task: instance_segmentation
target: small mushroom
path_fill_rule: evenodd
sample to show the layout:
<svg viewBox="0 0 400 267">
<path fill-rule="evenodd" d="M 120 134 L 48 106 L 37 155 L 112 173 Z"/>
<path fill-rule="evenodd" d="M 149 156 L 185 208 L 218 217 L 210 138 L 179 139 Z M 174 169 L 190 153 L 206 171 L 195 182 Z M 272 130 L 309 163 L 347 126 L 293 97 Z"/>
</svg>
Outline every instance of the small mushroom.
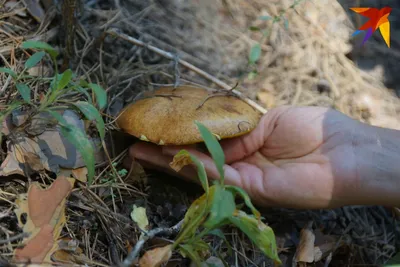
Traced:
<svg viewBox="0 0 400 267">
<path fill-rule="evenodd" d="M 219 92 L 213 92 L 199 87 L 185 86 L 175 87 L 164 87 L 157 90 L 137 101 L 129 105 L 121 111 L 116 122 L 118 127 L 125 132 L 142 140 L 154 143 L 160 145 L 183 145 L 194 144 L 203 142 L 201 136 L 195 123 L 197 121 L 203 124 L 219 139 L 229 138 L 239 136 L 247 133 L 256 127 L 262 114 L 241 99 L 232 95 L 229 91 Z"/>
</svg>

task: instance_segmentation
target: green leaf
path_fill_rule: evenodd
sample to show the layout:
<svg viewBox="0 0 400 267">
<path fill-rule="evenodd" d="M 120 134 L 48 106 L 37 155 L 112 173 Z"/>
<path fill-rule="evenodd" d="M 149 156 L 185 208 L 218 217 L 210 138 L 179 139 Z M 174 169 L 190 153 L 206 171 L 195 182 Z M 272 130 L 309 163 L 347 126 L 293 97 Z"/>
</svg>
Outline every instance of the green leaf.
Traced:
<svg viewBox="0 0 400 267">
<path fill-rule="evenodd" d="M 259 60 L 259 59 L 261 55 L 261 45 L 257 43 L 258 44 L 256 44 L 251 48 L 249 56 L 249 61 L 252 63 L 254 63 Z"/>
<path fill-rule="evenodd" d="M 290 29 L 289 28 L 289 23 L 287 18 L 284 18 L 284 25 L 286 30 Z"/>
<path fill-rule="evenodd" d="M 32 68 L 33 67 L 40 62 L 43 57 L 45 56 L 45 52 L 41 51 L 33 54 L 25 63 L 25 68 L 28 69 Z"/>
<path fill-rule="evenodd" d="M 269 16 L 260 16 L 259 19 L 265 21 L 270 20 L 273 18 Z"/>
<path fill-rule="evenodd" d="M 96 84 L 92 83 L 90 83 L 89 86 L 93 91 L 95 93 L 97 102 L 100 109 L 104 108 L 106 106 L 107 102 L 107 95 L 105 90 L 100 86 Z"/>
<path fill-rule="evenodd" d="M 184 239 L 191 238 L 195 233 L 195 232 L 210 211 L 213 200 L 215 196 L 215 192 L 217 191 L 217 186 L 212 186 L 209 188 L 209 192 L 208 196 L 204 194 L 193 202 L 187 211 L 185 215 L 183 223 L 178 237 L 175 242 L 178 243 Z"/>
<path fill-rule="evenodd" d="M 201 259 L 198 253 L 195 249 L 192 244 L 183 244 L 179 246 L 179 251 L 182 256 L 190 258 L 196 265 L 197 266 L 201 266 Z"/>
<path fill-rule="evenodd" d="M 206 193 L 207 196 L 209 192 L 209 187 L 207 175 L 203 162 L 200 161 L 196 156 L 192 155 L 187 152 L 190 156 L 191 160 L 193 161 L 197 168 L 197 170 L 198 178 L 200 179 L 202 186 Z"/>
<path fill-rule="evenodd" d="M 255 26 L 251 26 L 248 28 L 252 31 L 260 31 L 260 28 Z"/>
<path fill-rule="evenodd" d="M 243 198 L 245 203 L 251 210 L 258 220 L 259 218 L 260 220 L 261 215 L 259 211 L 256 209 L 252 203 L 250 198 L 246 191 L 239 187 L 227 185 L 225 188 L 235 193 L 237 193 Z"/>
<path fill-rule="evenodd" d="M 105 125 L 103 120 L 102 117 L 99 112 L 94 106 L 87 102 L 82 101 L 78 101 L 78 102 L 72 104 L 74 105 L 84 114 L 87 119 L 92 121 L 96 121 L 96 126 L 98 130 L 100 136 L 103 141 L 105 137 Z"/>
<path fill-rule="evenodd" d="M 17 89 L 20 94 L 25 102 L 30 103 L 31 97 L 31 91 L 29 87 L 25 84 L 21 83 L 17 83 L 16 86 Z"/>
<path fill-rule="evenodd" d="M 278 264 L 281 264 L 281 260 L 280 260 L 278 255 L 275 235 L 272 229 L 268 226 L 256 219 L 239 210 L 235 215 L 230 218 L 231 223 L 232 223 L 248 236 L 261 251 L 267 256 L 273 260 Z"/>
<path fill-rule="evenodd" d="M 257 76 L 258 72 L 255 70 L 251 71 L 248 75 L 248 79 L 251 80 L 255 78 Z"/>
<path fill-rule="evenodd" d="M 225 222 L 232 216 L 236 209 L 234 197 L 231 191 L 226 190 L 220 186 L 218 186 L 217 189 L 220 189 L 215 192 L 215 196 L 212 202 L 212 204 L 209 217 L 208 218 L 204 225 L 206 228 L 211 229 L 218 227 Z"/>
<path fill-rule="evenodd" d="M 57 80 L 57 90 L 60 90 L 64 88 L 68 85 L 72 78 L 73 73 L 72 72 L 70 69 L 68 69 L 62 73 L 60 78 L 61 79 Z"/>
<path fill-rule="evenodd" d="M 70 143 L 74 145 L 76 149 L 80 152 L 86 165 L 88 172 L 88 183 L 91 184 L 95 173 L 94 147 L 93 147 L 86 134 L 79 128 L 75 126 L 68 123 L 63 116 L 56 112 L 49 110 L 46 111 L 57 119 L 60 124 L 61 128 L 61 133 Z"/>
<path fill-rule="evenodd" d="M 2 72 L 6 73 L 10 75 L 14 78 L 18 77 L 17 76 L 17 74 L 12 70 L 8 68 L 0 68 L 0 72 Z"/>
<path fill-rule="evenodd" d="M 223 185 L 224 177 L 224 172 L 223 167 L 225 163 L 225 156 L 223 151 L 215 136 L 202 124 L 196 121 L 197 122 L 195 122 L 205 143 L 207 148 L 211 155 L 214 161 L 218 171 L 219 171 L 221 182 Z"/>
<path fill-rule="evenodd" d="M 51 46 L 48 44 L 44 42 L 38 41 L 26 41 L 22 43 L 21 48 L 26 49 L 35 49 L 44 50 L 48 53 L 49 53 L 52 58 L 56 58 L 58 56 L 58 52 Z"/>
<path fill-rule="evenodd" d="M 80 86 L 85 87 L 89 87 L 89 83 L 85 80 L 84 79 L 80 79 L 79 84 Z"/>
</svg>

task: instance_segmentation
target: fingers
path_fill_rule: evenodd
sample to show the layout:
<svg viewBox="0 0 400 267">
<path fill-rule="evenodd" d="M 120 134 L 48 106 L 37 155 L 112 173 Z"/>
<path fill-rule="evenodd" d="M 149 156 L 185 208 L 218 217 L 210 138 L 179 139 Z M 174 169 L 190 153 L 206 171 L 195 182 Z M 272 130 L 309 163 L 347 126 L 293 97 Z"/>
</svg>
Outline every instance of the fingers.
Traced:
<svg viewBox="0 0 400 267">
<path fill-rule="evenodd" d="M 207 155 L 196 150 L 190 147 L 187 151 L 198 158 L 204 165 L 207 174 L 209 178 L 214 179 L 219 179 L 220 177 L 218 170 L 212 158 Z M 242 181 L 240 174 L 236 170 L 230 166 L 225 164 L 223 167 L 225 180 L 226 184 L 240 186 Z M 180 149 L 168 147 L 163 148 L 163 154 L 168 155 L 172 158 L 173 156 L 180 151 Z"/>
<path fill-rule="evenodd" d="M 280 116 L 289 110 L 290 106 L 284 106 L 272 109 L 262 116 L 259 123 L 256 128 L 249 133 L 240 137 L 223 140 L 220 142 L 226 156 L 226 163 L 229 164 L 236 161 L 240 160 L 252 154 L 262 148 L 268 138 L 272 133 L 275 127 Z"/>
<path fill-rule="evenodd" d="M 165 172 L 173 176 L 177 176 L 196 183 L 199 183 L 199 181 L 196 177 L 196 170 L 191 166 L 186 166 L 178 173 L 171 168 L 169 164 L 172 160 L 172 157 L 168 155 L 164 155 L 162 152 L 162 147 L 150 143 L 140 142 L 131 146 L 129 153 L 129 160 L 126 161 L 138 160 L 143 167 L 154 169 Z"/>
<path fill-rule="evenodd" d="M 169 163 L 173 160 L 173 156 L 179 152 L 183 147 L 161 146 L 149 143 L 140 142 L 135 144 L 130 148 L 129 153 L 131 159 L 138 160 L 143 166 L 167 172 L 172 175 L 181 177 L 198 183 L 197 171 L 194 166 L 186 166 L 176 173 L 170 166 Z M 215 164 L 211 158 L 205 154 L 197 151 L 192 147 L 186 147 L 187 151 L 197 157 L 204 165 L 208 178 L 213 179 L 219 179 L 220 176 Z M 226 184 L 238 186 L 241 186 L 242 180 L 239 173 L 235 169 L 228 165 L 224 165 L 224 175 Z"/>
</svg>

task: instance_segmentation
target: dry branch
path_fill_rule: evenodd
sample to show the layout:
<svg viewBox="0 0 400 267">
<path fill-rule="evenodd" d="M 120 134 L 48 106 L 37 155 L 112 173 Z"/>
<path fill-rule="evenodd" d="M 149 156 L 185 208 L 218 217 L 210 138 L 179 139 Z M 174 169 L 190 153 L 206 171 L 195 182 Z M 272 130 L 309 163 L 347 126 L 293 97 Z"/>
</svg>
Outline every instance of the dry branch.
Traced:
<svg viewBox="0 0 400 267">
<path fill-rule="evenodd" d="M 248 98 L 244 97 L 242 93 L 234 89 L 232 91 L 232 87 L 222 81 L 202 70 L 193 65 L 186 61 L 181 59 L 177 59 L 179 63 L 189 69 L 195 72 L 199 75 L 207 79 L 221 87 L 226 90 L 230 90 L 236 95 L 240 97 L 246 101 L 251 106 L 259 111 L 264 114 L 268 111 L 262 107 L 255 102 Z M 176 56 L 171 53 L 165 51 L 156 47 L 145 43 L 135 38 L 120 32 L 115 29 L 107 30 L 107 34 L 126 40 L 138 46 L 144 47 L 162 56 L 171 60 L 175 60 Z"/>
</svg>

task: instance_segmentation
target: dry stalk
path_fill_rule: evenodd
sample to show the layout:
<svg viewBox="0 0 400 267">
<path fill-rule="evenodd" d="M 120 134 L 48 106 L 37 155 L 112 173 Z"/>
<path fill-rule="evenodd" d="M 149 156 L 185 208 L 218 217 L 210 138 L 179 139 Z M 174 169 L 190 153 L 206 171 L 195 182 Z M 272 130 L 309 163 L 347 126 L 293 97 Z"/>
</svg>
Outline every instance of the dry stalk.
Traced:
<svg viewBox="0 0 400 267">
<path fill-rule="evenodd" d="M 129 267 L 133 265 L 133 263 L 136 259 L 139 254 L 141 249 L 147 240 L 151 239 L 157 235 L 164 234 L 170 235 L 179 232 L 184 220 L 182 220 L 170 228 L 157 228 L 150 231 L 142 234 L 139 240 L 136 244 L 135 246 L 125 259 L 120 266 L 121 267 Z"/>
<path fill-rule="evenodd" d="M 241 98 L 254 108 L 264 114 L 268 111 L 262 107 L 255 102 L 248 98 L 244 97 L 242 93 L 236 90 L 232 89 L 232 87 L 215 77 L 200 69 L 186 61 L 181 59 L 177 59 L 177 57 L 171 53 L 163 50 L 151 45 L 145 43 L 135 38 L 123 33 L 121 33 L 116 29 L 109 29 L 106 33 L 113 36 L 123 39 L 132 43 L 138 46 L 144 47 L 162 56 L 171 60 L 175 60 L 187 68 L 195 72 L 199 75 L 207 79 L 221 87 L 226 90 L 229 90 L 236 95 Z"/>
</svg>

